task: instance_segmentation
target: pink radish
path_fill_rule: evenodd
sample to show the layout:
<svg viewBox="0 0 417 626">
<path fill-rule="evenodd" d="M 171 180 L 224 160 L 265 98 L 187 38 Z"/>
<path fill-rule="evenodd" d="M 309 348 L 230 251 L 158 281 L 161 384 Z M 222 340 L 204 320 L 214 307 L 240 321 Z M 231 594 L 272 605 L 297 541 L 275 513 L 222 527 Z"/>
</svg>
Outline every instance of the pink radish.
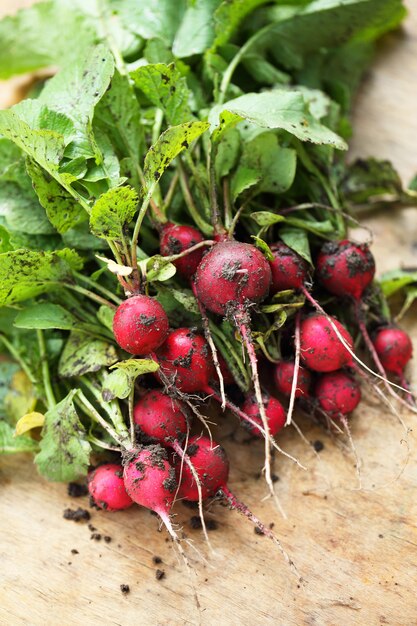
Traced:
<svg viewBox="0 0 417 626">
<path fill-rule="evenodd" d="M 290 396 L 295 372 L 295 363 L 291 360 L 278 362 L 274 368 L 274 380 L 277 390 L 285 396 Z M 295 398 L 304 397 L 308 396 L 311 385 L 311 373 L 305 368 L 299 365 L 298 374 L 298 378 L 295 393 Z"/>
<path fill-rule="evenodd" d="M 199 478 L 204 499 L 219 495 L 223 496 L 228 502 L 230 506 L 248 518 L 266 536 L 274 541 L 288 562 L 293 565 L 274 533 L 269 529 L 250 511 L 246 505 L 238 500 L 230 490 L 227 485 L 229 473 L 229 463 L 225 451 L 220 445 L 206 437 L 191 437 L 186 451 L 191 460 Z M 194 501 L 198 500 L 198 492 L 196 488 L 195 479 L 186 465 L 182 466 L 180 459 L 176 467 L 178 476 L 182 475 L 178 494 L 186 500 Z"/>
<path fill-rule="evenodd" d="M 391 327 L 387 327 L 378 330 L 374 336 L 373 343 L 379 358 L 383 366 L 387 371 L 402 377 L 405 368 L 412 356 L 413 347 L 410 338 L 406 332 L 399 328 Z"/>
<path fill-rule="evenodd" d="M 100 466 L 88 475 L 88 488 L 90 495 L 93 500 L 95 505 L 104 510 L 109 511 L 116 511 L 128 508 L 133 504 L 133 500 L 127 494 L 123 479 L 123 469 L 121 465 L 117 464 L 105 464 Z"/>
<path fill-rule="evenodd" d="M 181 253 L 199 243 L 204 241 L 202 234 L 198 230 L 191 226 L 187 225 L 177 225 L 169 223 L 163 226 L 160 238 L 160 251 L 163 256 L 170 256 Z M 191 278 L 194 274 L 203 256 L 203 249 L 201 248 L 181 258 L 174 261 L 178 274 L 187 279 Z"/>
<path fill-rule="evenodd" d="M 290 289 L 298 290 L 304 285 L 307 279 L 309 266 L 307 262 L 283 242 L 277 242 L 271 246 L 271 250 L 274 255 L 274 260 L 269 262 L 271 269 L 272 277 L 271 290 L 271 294 Z"/>
<path fill-rule="evenodd" d="M 137 295 L 127 299 L 120 304 L 116 311 L 113 323 L 113 330 L 116 341 L 122 349 L 132 354 L 139 355 L 143 355 L 153 351 L 163 344 L 167 336 L 169 328 L 168 318 L 163 308 L 157 300 L 145 295 Z"/>
<path fill-rule="evenodd" d="M 272 396 L 264 393 L 263 396 L 263 402 L 270 432 L 273 437 L 284 427 L 286 420 L 286 413 L 280 402 Z M 256 399 L 252 394 L 246 398 L 242 408 L 243 412 L 248 415 L 262 427 L 262 421 L 259 412 L 258 404 Z M 245 427 L 255 436 L 259 437 L 263 436 L 262 432 L 256 427 L 246 421 L 244 423 Z"/>
<path fill-rule="evenodd" d="M 333 325 L 337 328 L 338 332 L 352 351 L 353 345 L 353 341 L 351 335 L 337 319 L 323 315 L 319 313 L 315 313 L 308 316 L 301 321 L 300 330 L 300 339 L 301 359 L 308 368 L 314 371 L 323 372 L 334 371 L 343 367 L 351 364 L 352 358 L 349 352 L 341 342 L 334 329 Z"/>
<path fill-rule="evenodd" d="M 357 406 L 361 399 L 361 392 L 359 383 L 354 378 L 343 371 L 335 371 L 327 373 L 321 375 L 316 383 L 314 391 L 314 396 L 322 410 L 331 418 L 338 418 L 350 414 Z"/>
</svg>

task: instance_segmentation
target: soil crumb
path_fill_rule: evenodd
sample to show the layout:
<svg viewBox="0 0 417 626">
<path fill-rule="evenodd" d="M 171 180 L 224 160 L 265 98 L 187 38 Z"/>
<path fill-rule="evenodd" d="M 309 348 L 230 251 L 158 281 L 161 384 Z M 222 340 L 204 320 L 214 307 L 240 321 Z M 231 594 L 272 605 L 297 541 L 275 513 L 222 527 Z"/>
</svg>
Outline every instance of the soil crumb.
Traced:
<svg viewBox="0 0 417 626">
<path fill-rule="evenodd" d="M 76 522 L 83 521 L 88 521 L 90 518 L 90 513 L 85 509 L 80 507 L 74 510 L 69 508 L 64 510 L 63 515 L 64 519 L 71 520 Z"/>
</svg>

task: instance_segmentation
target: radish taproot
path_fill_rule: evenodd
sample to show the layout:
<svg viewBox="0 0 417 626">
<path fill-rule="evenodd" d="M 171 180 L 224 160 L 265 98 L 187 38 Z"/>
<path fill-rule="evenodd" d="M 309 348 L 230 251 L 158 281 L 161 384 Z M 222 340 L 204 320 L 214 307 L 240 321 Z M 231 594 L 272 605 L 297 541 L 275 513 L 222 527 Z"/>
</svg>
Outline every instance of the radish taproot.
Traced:
<svg viewBox="0 0 417 626">
<path fill-rule="evenodd" d="M 163 344 L 168 334 L 169 328 L 169 322 L 165 311 L 159 302 L 153 298 L 145 295 L 137 295 L 124 300 L 119 306 L 116 311 L 113 322 L 113 330 L 115 339 L 119 346 L 127 352 L 137 355 L 144 355 L 153 351 Z"/>
<path fill-rule="evenodd" d="M 259 379 L 256 353 L 250 328 L 250 317 L 249 308 L 267 298 L 271 283 L 271 269 L 269 263 L 260 251 L 252 245 L 235 241 L 224 241 L 213 246 L 205 256 L 197 269 L 195 277 L 195 287 L 198 300 L 212 313 L 230 317 L 233 321 L 241 336 L 247 352 L 252 372 L 254 389 L 265 434 L 265 476 L 271 495 L 275 494 L 271 474 L 271 437 L 262 399 L 262 393 Z"/>
<path fill-rule="evenodd" d="M 107 511 L 117 511 L 125 509 L 132 505 L 133 501 L 127 493 L 123 479 L 123 467 L 118 464 L 112 464 L 108 463 L 100 466 L 88 474 L 88 487 L 89 493 L 95 505 L 100 508 Z"/>
</svg>

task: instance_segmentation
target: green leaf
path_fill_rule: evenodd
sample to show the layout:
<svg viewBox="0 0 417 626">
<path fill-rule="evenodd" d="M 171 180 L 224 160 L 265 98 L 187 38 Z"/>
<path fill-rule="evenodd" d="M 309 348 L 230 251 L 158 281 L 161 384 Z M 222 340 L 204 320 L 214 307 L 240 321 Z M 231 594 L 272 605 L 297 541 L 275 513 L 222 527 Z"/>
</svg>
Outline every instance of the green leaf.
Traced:
<svg viewBox="0 0 417 626">
<path fill-rule="evenodd" d="M 282 193 L 286 191 L 291 187 L 295 176 L 297 159 L 295 150 L 279 146 L 276 135 L 270 132 L 266 132 L 257 136 L 252 140 L 244 144 L 243 152 L 240 162 L 241 166 L 254 171 L 258 172 L 259 182 L 257 189 L 259 192 Z"/>
<path fill-rule="evenodd" d="M 13 250 L 13 247 L 10 242 L 10 234 L 9 232 L 4 226 L 0 225 L 0 254 L 6 252 Z"/>
<path fill-rule="evenodd" d="M 219 113 L 217 125 L 214 129 L 211 127 L 211 139 L 213 143 L 219 142 L 225 132 L 235 127 L 238 123 L 242 121 L 242 117 L 235 113 L 231 112 L 227 110 L 224 110 Z M 209 116 L 209 123 L 210 121 L 210 114 Z M 216 109 L 212 109 L 213 112 Z M 212 115 L 215 117 L 215 113 Z"/>
<path fill-rule="evenodd" d="M 26 165 L 27 172 L 31 179 L 35 191 L 40 203 L 44 208 L 50 222 L 59 233 L 63 233 L 79 224 L 86 217 L 86 212 L 62 186 L 44 170 L 40 167 L 32 160 L 28 159 Z"/>
<path fill-rule="evenodd" d="M 301 140 L 319 144 L 326 144 L 342 150 L 347 148 L 345 141 L 332 131 L 324 126 L 309 112 L 308 105 L 301 91 L 280 89 L 261 93 L 249 93 L 227 102 L 223 105 L 216 105 L 210 112 L 208 117 L 212 133 L 219 127 L 221 112 L 227 111 L 258 126 L 266 128 L 280 128 L 285 130 Z"/>
<path fill-rule="evenodd" d="M 23 452 L 35 452 L 38 448 L 38 443 L 30 437 L 24 435 L 16 437 L 14 435 L 14 428 L 5 422 L 0 420 L 0 454 L 9 454 Z"/>
<path fill-rule="evenodd" d="M 262 252 L 268 261 L 272 261 L 274 260 L 274 256 L 270 248 L 266 242 L 262 239 L 256 236 L 252 235 L 251 237 L 254 241 L 254 245 Z"/>
<path fill-rule="evenodd" d="M 10 417 L 7 412 L 5 404 L 5 399 L 12 384 L 13 377 L 17 372 L 21 371 L 18 364 L 14 362 L 8 361 L 0 361 L 0 420 Z M 3 344 L 0 343 L 1 354 L 4 354 Z"/>
<path fill-rule="evenodd" d="M 86 433 L 80 421 L 74 406 L 73 400 L 78 391 L 74 389 L 59 403 L 45 414 L 45 423 L 42 430 L 42 438 L 40 444 L 40 451 L 34 459 L 40 473 L 50 481 L 65 482 L 71 481 L 87 474 L 90 461 L 91 447 L 86 438 Z"/>
<path fill-rule="evenodd" d="M 99 197 L 92 209 L 90 219 L 90 227 L 93 234 L 100 238 L 121 240 L 125 229 L 132 220 L 137 210 L 139 198 L 137 192 L 132 188 L 128 186 L 124 186 L 111 189 Z"/>
<path fill-rule="evenodd" d="M 78 323 L 71 313 L 70 313 L 60 305 L 51 303 L 38 303 L 25 308 L 19 312 L 14 321 L 14 326 L 18 328 L 35 329 L 53 329 L 70 330 L 76 328 Z"/>
<path fill-rule="evenodd" d="M 171 325 L 179 326 L 194 325 L 201 323 L 201 318 L 196 300 L 191 290 L 185 289 L 177 289 L 173 287 L 167 287 L 158 283 L 157 287 L 157 294 L 156 298 L 163 307 L 169 317 Z"/>
<path fill-rule="evenodd" d="M 195 0 L 189 4 L 180 27 L 176 35 L 173 45 L 173 52 L 176 57 L 182 58 L 202 53 L 211 45 L 214 37 L 214 32 L 213 13 L 220 3 L 220 0 Z"/>
<path fill-rule="evenodd" d="M 386 297 L 390 297 L 397 292 L 410 285 L 417 282 L 417 272 L 398 269 L 383 273 L 379 280 L 383 292 Z"/>
<path fill-rule="evenodd" d="M 168 280 L 175 275 L 176 271 L 175 265 L 161 255 L 156 255 L 139 263 L 143 269 L 149 282 L 159 281 L 162 282 Z"/>
<path fill-rule="evenodd" d="M 100 125 L 105 131 L 120 155 L 129 155 L 137 168 L 144 146 L 144 139 L 143 126 L 139 122 L 141 114 L 140 108 L 134 92 L 134 88 L 128 76 L 122 75 L 116 70 L 111 81 L 110 86 L 96 107 L 94 115 L 94 122 L 99 121 Z"/>
<path fill-rule="evenodd" d="M 313 265 L 311 257 L 309 242 L 308 237 L 305 231 L 298 229 L 290 227 L 284 226 L 279 230 L 279 235 L 286 245 L 296 252 L 309 263 Z"/>
<path fill-rule="evenodd" d="M 259 171 L 254 170 L 250 168 L 240 166 L 236 171 L 233 176 L 231 184 L 231 193 L 234 202 L 240 194 L 255 186 L 260 180 L 260 175 Z"/>
<path fill-rule="evenodd" d="M 398 200 L 403 193 L 402 182 L 400 177 L 390 162 L 370 158 L 368 159 L 358 159 L 348 167 L 345 178 L 342 185 L 342 190 L 344 195 L 348 201 L 355 204 L 359 204 Z"/>
<path fill-rule="evenodd" d="M 106 305 L 101 305 L 97 312 L 97 317 L 101 324 L 108 329 L 112 331 L 113 329 L 113 321 L 115 313 L 113 309 Z"/>
<path fill-rule="evenodd" d="M 121 15 L 122 22 L 129 28 L 145 39 L 160 38 L 167 44 L 171 44 L 183 17 L 185 10 L 186 4 L 185 0 L 177 0 L 174 2 L 171 0 L 149 0 L 145 2 L 134 0 L 128 0 L 124 3 L 124 9 Z"/>
<path fill-rule="evenodd" d="M 63 136 L 54 131 L 33 129 L 24 121 L 20 118 L 16 111 L 16 106 L 14 108 L 0 112 L 0 133 L 12 141 L 38 163 L 42 167 L 48 171 L 57 170 L 59 163 L 63 157 L 65 145 Z"/>
<path fill-rule="evenodd" d="M 92 122 L 95 106 L 107 90 L 114 71 L 114 61 L 111 53 L 106 46 L 100 44 L 90 50 L 75 63 L 70 64 L 63 69 L 46 84 L 39 98 L 39 102 L 46 105 L 49 109 L 65 116 L 73 122 L 73 131 L 66 138 L 66 143 L 74 144 L 73 148 L 76 149 L 76 156 L 94 157 L 99 161 L 100 157 L 92 132 Z"/>
<path fill-rule="evenodd" d="M 2 278 L 0 285 L 0 306 L 16 303 L 60 287 L 59 283 L 71 277 L 72 269 L 79 269 L 83 266 L 81 259 L 75 252 L 68 249 L 59 250 L 54 252 L 46 252 L 21 249 L 0 254 L 0 274 Z"/>
<path fill-rule="evenodd" d="M 66 378 L 81 376 L 87 373 L 96 372 L 103 368 L 111 365 L 119 359 L 114 345 L 104 341 L 91 338 L 83 333 L 73 331 L 70 335 L 66 343 L 63 351 L 61 355 L 58 367 L 58 372 L 61 377 Z"/>
<path fill-rule="evenodd" d="M 192 116 L 188 101 L 190 96 L 190 92 L 187 86 L 185 78 L 173 63 L 167 65 L 160 63 L 141 66 L 135 70 L 130 74 L 136 86 L 152 103 L 156 107 L 162 109 L 170 125 L 177 125 L 190 120 Z"/>
<path fill-rule="evenodd" d="M 36 391 L 31 381 L 23 370 L 18 370 L 13 376 L 11 380 L 6 394 L 4 398 L 4 406 L 6 414 L 13 425 L 20 417 L 29 411 L 33 410 L 36 403 Z"/>
<path fill-rule="evenodd" d="M 157 141 L 149 150 L 146 156 L 144 173 L 146 182 L 150 188 L 155 185 L 171 162 L 177 155 L 185 149 L 189 148 L 191 143 L 209 128 L 209 124 L 205 122 L 190 122 L 180 125 L 171 127 L 161 135 Z"/>
<path fill-rule="evenodd" d="M 104 401 L 108 402 L 117 397 L 122 399 L 128 397 L 138 376 L 157 371 L 159 368 L 159 364 L 151 359 L 131 359 L 114 364 L 112 368 L 114 370 L 107 376 L 103 385 L 102 397 Z"/>
<path fill-rule="evenodd" d="M 260 211 L 251 213 L 251 218 L 259 225 L 263 227 L 268 227 L 274 224 L 285 221 L 285 217 L 271 212 L 265 211 Z"/>
<path fill-rule="evenodd" d="M 260 54 L 251 53 L 253 54 L 246 54 L 243 60 L 243 65 L 252 77 L 253 79 L 262 84 L 268 85 L 272 87 L 278 84 L 285 84 L 289 83 L 291 79 L 290 75 L 281 71 L 268 61 Z"/>
<path fill-rule="evenodd" d="M 212 48 L 214 50 L 229 41 L 231 37 L 245 17 L 251 13 L 256 8 L 270 1 L 268 0 L 225 0 L 219 5 L 214 14 L 214 20 L 216 36 Z"/>
<path fill-rule="evenodd" d="M 240 133 L 235 129 L 230 127 L 223 135 L 218 144 L 216 155 L 215 166 L 217 178 L 220 179 L 228 175 L 237 162 L 240 148 Z"/>
</svg>

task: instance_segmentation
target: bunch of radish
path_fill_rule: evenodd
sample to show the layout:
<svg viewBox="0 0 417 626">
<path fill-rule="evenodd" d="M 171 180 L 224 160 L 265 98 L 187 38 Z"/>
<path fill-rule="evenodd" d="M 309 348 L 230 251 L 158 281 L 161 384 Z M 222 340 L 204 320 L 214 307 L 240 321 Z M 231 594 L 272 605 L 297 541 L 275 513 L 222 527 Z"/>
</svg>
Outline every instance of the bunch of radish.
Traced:
<svg viewBox="0 0 417 626">
<path fill-rule="evenodd" d="M 161 254 L 185 253 L 176 264 L 178 274 L 189 283 L 197 300 L 202 319 L 200 328 L 171 328 L 167 313 L 155 298 L 141 292 L 129 297 L 118 307 L 114 319 L 114 336 L 120 347 L 132 355 L 152 357 L 160 365 L 155 377 L 159 384 L 138 389 L 131 414 L 133 439 L 121 452 L 121 465 L 102 465 L 91 473 L 89 481 L 90 495 L 100 508 L 112 511 L 126 508 L 134 502 L 157 513 L 178 545 L 182 543 L 172 523 L 171 511 L 176 499 L 198 502 L 203 530 L 208 541 L 204 517 L 204 502 L 219 497 L 255 524 L 261 533 L 271 538 L 286 555 L 277 538 L 228 488 L 229 462 L 224 448 L 213 440 L 207 423 L 201 413 L 204 403 L 211 398 L 236 415 L 244 428 L 255 439 L 263 438 L 265 446 L 265 477 L 270 493 L 275 495 L 271 472 L 271 449 L 282 450 L 275 439 L 284 427 L 291 424 L 295 405 L 329 427 L 342 425 L 351 441 L 348 419 L 361 400 L 360 379 L 382 381 L 389 393 L 410 406 L 415 402 L 407 389 L 404 370 L 412 354 L 411 341 L 405 332 L 387 322 L 366 324 L 366 295 L 374 279 L 375 263 L 368 246 L 345 241 L 326 243 L 318 252 L 315 270 L 281 240 L 271 247 L 273 259 L 269 260 L 252 244 L 225 239 L 197 251 L 192 248 L 205 239 L 194 227 L 170 224 L 161 230 Z M 289 289 L 305 300 L 292 311 L 291 332 L 281 336 L 284 358 L 266 361 L 258 374 L 259 347 L 256 343 L 252 320 L 262 303 Z M 248 359 L 252 376 L 252 387 L 237 406 L 223 390 L 235 381 L 227 363 L 217 350 L 210 328 L 223 318 L 232 322 Z M 323 306 L 312 294 L 312 286 L 321 291 L 321 300 L 334 304 L 333 295 L 353 312 L 349 330 L 334 314 L 331 306 Z M 359 338 L 365 350 L 356 351 L 352 334 Z"/>
</svg>

